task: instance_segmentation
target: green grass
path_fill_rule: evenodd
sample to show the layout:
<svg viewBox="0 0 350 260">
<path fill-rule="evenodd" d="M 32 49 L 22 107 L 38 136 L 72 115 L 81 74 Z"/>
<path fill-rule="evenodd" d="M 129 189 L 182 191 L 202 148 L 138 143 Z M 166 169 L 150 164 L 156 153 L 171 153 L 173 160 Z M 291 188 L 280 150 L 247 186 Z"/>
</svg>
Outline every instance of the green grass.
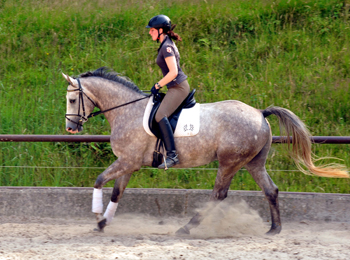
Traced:
<svg viewBox="0 0 350 260">
<path fill-rule="evenodd" d="M 291 110 L 305 122 L 313 135 L 349 136 L 350 34 L 349 2 L 332 0 L 228 1 L 221 0 L 169 1 L 65 1 L 24 1 L 0 0 L 0 134 L 65 134 L 65 97 L 66 83 L 60 73 L 75 75 L 103 66 L 107 66 L 129 77 L 142 89 L 147 90 L 161 78 L 161 73 L 155 62 L 158 45 L 152 41 L 145 26 L 150 18 L 161 13 L 168 15 L 177 26 L 176 31 L 184 39 L 178 45 L 182 58 L 182 68 L 189 77 L 191 88 L 197 88 L 196 100 L 201 103 L 232 99 L 239 100 L 257 108 L 264 108 L 270 105 L 277 105 Z M 0 143 L 0 186 L 92 186 L 97 176 L 116 159 L 111 152 L 109 144 L 61 143 Z M 271 177 L 282 191 L 301 191 L 350 193 L 350 180 L 330 179 L 307 176 L 297 171 L 293 162 L 287 155 L 284 145 L 277 144 L 272 147 L 267 164 Z M 144 169 L 134 174 L 128 187 L 191 188 L 211 189 L 214 184 L 216 170 L 198 169 L 160 171 L 152 169 Z M 314 153 L 322 157 L 327 156 L 340 158 L 345 165 L 350 168 L 349 145 L 314 145 Z M 109 124 L 102 115 L 91 120 L 85 125 L 83 134 L 110 134 Z M 254 190 L 259 189 L 248 173 L 242 169 L 234 178 L 230 189 Z M 275 118 L 270 116 L 273 134 L 279 136 L 279 129 Z M 217 161 L 205 167 L 217 168 Z M 334 160 L 321 161 L 328 164 Z"/>
</svg>

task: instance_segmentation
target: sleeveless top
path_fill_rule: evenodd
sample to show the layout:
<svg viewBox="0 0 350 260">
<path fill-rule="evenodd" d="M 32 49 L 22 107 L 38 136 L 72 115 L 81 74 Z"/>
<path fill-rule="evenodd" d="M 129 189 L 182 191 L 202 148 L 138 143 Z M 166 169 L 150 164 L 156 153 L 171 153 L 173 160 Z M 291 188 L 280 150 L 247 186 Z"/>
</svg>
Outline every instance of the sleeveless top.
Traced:
<svg viewBox="0 0 350 260">
<path fill-rule="evenodd" d="M 187 75 L 185 75 L 180 66 L 180 55 L 178 50 L 174 42 L 166 35 L 158 50 L 158 54 L 156 62 L 161 69 L 164 77 L 169 71 L 169 70 L 166 63 L 165 58 L 173 56 L 175 56 L 176 61 L 178 70 L 178 74 L 176 78 L 167 84 L 168 89 L 182 82 L 187 79 Z"/>
</svg>

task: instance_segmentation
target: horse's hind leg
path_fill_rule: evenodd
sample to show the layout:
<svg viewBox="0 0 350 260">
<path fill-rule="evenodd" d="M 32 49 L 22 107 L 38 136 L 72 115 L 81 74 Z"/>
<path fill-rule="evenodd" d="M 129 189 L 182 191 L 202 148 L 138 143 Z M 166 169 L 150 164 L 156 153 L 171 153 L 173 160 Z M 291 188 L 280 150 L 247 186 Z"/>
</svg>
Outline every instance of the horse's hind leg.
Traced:
<svg viewBox="0 0 350 260">
<path fill-rule="evenodd" d="M 274 183 L 266 171 L 265 164 L 268 152 L 270 148 L 270 143 L 269 141 L 256 157 L 245 166 L 256 182 L 262 190 L 266 197 L 269 203 L 272 223 L 271 228 L 267 233 L 272 235 L 280 233 L 281 229 L 282 229 L 281 224 L 279 208 L 278 197 L 278 187 Z"/>
<path fill-rule="evenodd" d="M 208 206 L 205 211 L 198 212 L 185 226 L 179 229 L 176 233 L 177 235 L 190 234 L 190 230 L 198 226 L 205 217 L 206 213 L 214 209 L 220 202 L 226 198 L 232 179 L 237 171 L 239 170 L 239 167 L 226 167 L 220 166 L 218 172 L 216 179 L 214 188 L 210 198 L 210 202 Z"/>
<path fill-rule="evenodd" d="M 103 216 L 102 215 L 101 213 L 97 213 L 96 215 L 98 223 L 98 229 L 99 231 L 103 231 L 104 227 L 107 225 L 111 224 L 111 222 L 114 216 L 117 209 L 119 200 L 120 200 L 127 185 L 130 179 L 132 174 L 130 173 L 131 174 L 126 174 L 116 179 L 115 182 L 111 197 L 111 201 L 109 203 Z"/>
</svg>

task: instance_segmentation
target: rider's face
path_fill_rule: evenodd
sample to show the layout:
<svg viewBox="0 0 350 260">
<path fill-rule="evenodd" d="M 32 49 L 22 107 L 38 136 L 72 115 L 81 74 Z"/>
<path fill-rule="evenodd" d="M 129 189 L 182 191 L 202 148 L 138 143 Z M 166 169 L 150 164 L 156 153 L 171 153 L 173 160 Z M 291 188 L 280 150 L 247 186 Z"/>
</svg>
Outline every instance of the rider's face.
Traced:
<svg viewBox="0 0 350 260">
<path fill-rule="evenodd" d="M 153 41 L 156 41 L 158 37 L 158 30 L 154 28 L 151 28 L 149 32 L 149 33 L 151 36 Z"/>
</svg>

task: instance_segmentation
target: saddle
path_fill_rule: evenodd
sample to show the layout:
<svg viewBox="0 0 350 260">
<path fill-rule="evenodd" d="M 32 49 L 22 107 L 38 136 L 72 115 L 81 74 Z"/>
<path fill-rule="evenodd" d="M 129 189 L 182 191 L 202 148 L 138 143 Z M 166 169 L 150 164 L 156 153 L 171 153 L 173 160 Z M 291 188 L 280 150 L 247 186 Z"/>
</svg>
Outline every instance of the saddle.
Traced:
<svg viewBox="0 0 350 260">
<path fill-rule="evenodd" d="M 155 119 L 155 116 L 163 99 L 164 99 L 165 94 L 163 93 L 157 93 L 159 94 L 153 96 L 153 102 L 154 104 L 149 117 L 149 122 L 148 122 L 150 130 L 157 138 L 161 138 L 161 135 L 158 124 Z M 174 132 L 176 128 L 178 120 L 180 116 L 182 109 L 191 108 L 195 106 L 196 104 L 196 100 L 195 102 L 194 95 L 196 90 L 192 90 L 186 98 L 181 104 L 168 119 L 173 131 Z"/>
</svg>

